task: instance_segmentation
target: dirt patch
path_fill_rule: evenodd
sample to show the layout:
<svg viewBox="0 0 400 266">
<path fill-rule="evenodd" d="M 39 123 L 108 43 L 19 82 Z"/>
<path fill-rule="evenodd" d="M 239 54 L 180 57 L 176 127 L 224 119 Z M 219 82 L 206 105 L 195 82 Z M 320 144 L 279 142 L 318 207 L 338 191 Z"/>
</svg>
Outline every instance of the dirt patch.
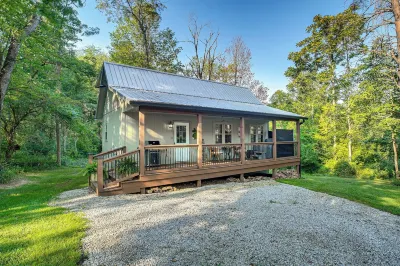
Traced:
<svg viewBox="0 0 400 266">
<path fill-rule="evenodd" d="M 33 182 L 29 180 L 24 178 L 18 178 L 13 180 L 9 183 L 5 184 L 0 184 L 0 189 L 10 189 L 22 186 Z"/>
</svg>

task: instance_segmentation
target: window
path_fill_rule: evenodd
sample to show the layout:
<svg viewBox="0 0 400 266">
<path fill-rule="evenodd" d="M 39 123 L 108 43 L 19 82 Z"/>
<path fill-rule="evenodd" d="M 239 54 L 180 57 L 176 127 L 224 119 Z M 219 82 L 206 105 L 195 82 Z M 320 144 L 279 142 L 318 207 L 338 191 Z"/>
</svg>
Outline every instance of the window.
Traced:
<svg viewBox="0 0 400 266">
<path fill-rule="evenodd" d="M 227 143 L 232 143 L 232 125 L 230 124 L 220 123 L 216 123 L 215 126 L 215 142 L 216 144 Z"/>
<path fill-rule="evenodd" d="M 223 143 L 232 143 L 232 125 L 228 124 L 225 124 L 225 133 L 224 131 L 225 142 Z"/>
<path fill-rule="evenodd" d="M 222 124 L 215 124 L 215 143 L 217 144 L 222 143 L 222 135 L 223 137 L 222 128 Z"/>
<path fill-rule="evenodd" d="M 107 133 L 107 122 L 105 125 L 105 141 L 109 140 L 106 138 L 108 138 Z"/>
<path fill-rule="evenodd" d="M 255 126 L 251 125 L 250 128 L 250 139 L 251 143 L 262 142 L 264 142 L 264 129 L 262 125 Z"/>
</svg>

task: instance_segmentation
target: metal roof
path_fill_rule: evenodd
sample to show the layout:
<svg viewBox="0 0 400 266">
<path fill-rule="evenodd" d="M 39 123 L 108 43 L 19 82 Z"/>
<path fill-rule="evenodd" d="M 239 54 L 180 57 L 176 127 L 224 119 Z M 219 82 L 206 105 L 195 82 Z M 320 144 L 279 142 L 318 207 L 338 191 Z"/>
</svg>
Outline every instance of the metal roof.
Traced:
<svg viewBox="0 0 400 266">
<path fill-rule="evenodd" d="M 140 103 L 170 105 L 212 109 L 219 111 L 227 110 L 237 112 L 242 112 L 266 116 L 270 116 L 290 118 L 304 118 L 302 116 L 270 107 L 263 104 L 259 101 L 249 89 L 222 83 L 204 80 L 135 67 L 106 62 L 104 62 L 103 71 L 101 77 L 105 74 L 107 82 L 107 86 L 132 102 Z M 99 80 L 100 84 L 103 81 Z"/>
</svg>

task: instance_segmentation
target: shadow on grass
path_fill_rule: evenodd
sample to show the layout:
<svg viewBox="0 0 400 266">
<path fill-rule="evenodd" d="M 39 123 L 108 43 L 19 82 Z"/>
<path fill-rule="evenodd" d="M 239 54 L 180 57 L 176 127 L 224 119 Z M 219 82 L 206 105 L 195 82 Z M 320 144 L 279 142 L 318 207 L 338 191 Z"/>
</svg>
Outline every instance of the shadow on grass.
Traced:
<svg viewBox="0 0 400 266">
<path fill-rule="evenodd" d="M 344 178 L 332 176 L 316 175 L 304 175 L 305 179 L 278 180 L 279 182 L 302 187 L 315 191 L 326 193 L 331 195 L 345 198 L 354 201 L 365 204 L 378 209 L 389 212 L 393 214 L 400 215 L 400 187 L 393 186 L 389 180 L 367 180 L 352 178 Z"/>
<path fill-rule="evenodd" d="M 74 265 L 80 259 L 80 242 L 86 227 L 86 222 L 80 215 L 72 213 L 67 213 L 65 209 L 58 207 L 54 207 L 48 206 L 48 202 L 60 193 L 66 190 L 83 187 L 86 185 L 86 178 L 81 175 L 82 170 L 78 168 L 62 168 L 60 169 L 32 173 L 27 175 L 27 179 L 34 180 L 34 183 L 27 184 L 16 188 L 0 190 L 0 196 L 2 204 L 0 206 L 0 226 L 2 229 L 0 233 L 0 265 L 6 265 L 59 264 L 57 263 Z"/>
</svg>

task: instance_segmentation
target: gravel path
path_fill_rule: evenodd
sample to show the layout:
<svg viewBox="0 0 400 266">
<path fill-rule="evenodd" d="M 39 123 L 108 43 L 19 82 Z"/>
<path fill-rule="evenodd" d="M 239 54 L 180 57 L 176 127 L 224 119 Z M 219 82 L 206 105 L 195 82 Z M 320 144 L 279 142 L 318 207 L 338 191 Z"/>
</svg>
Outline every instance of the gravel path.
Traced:
<svg viewBox="0 0 400 266">
<path fill-rule="evenodd" d="M 125 195 L 109 197 L 97 197 L 84 189 L 69 191 L 62 194 L 54 204 L 66 207 L 75 211 L 82 211 L 92 224 L 83 241 L 83 249 L 89 256 L 83 265 L 330 265 L 400 265 L 400 217 L 343 199 L 293 186 L 276 183 L 272 180 L 246 183 L 230 183 L 149 195 Z"/>
</svg>

